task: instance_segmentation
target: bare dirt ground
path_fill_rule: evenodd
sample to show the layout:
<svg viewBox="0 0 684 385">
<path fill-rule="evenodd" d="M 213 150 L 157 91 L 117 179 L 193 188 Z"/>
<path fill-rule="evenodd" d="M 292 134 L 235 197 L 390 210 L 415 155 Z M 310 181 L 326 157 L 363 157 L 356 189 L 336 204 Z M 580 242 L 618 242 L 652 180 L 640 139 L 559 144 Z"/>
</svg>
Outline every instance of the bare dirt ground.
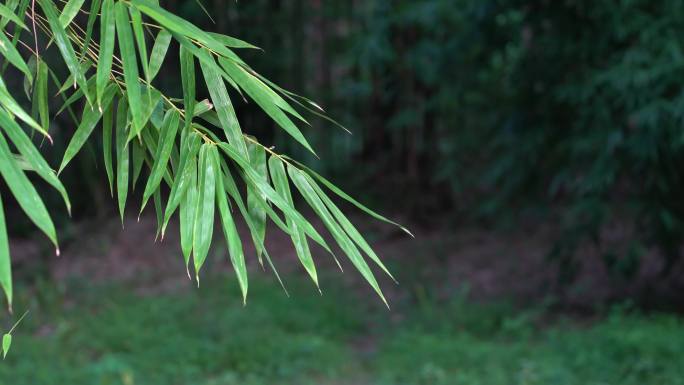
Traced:
<svg viewBox="0 0 684 385">
<path fill-rule="evenodd" d="M 614 277 L 607 271 L 595 249 L 589 246 L 579 248 L 581 271 L 571 284 L 558 285 L 556 265 L 547 260 L 553 237 L 547 226 L 504 232 L 478 228 L 425 230 L 417 226 L 410 226 L 416 235 L 415 239 L 387 225 L 371 222 L 362 217 L 353 217 L 356 223 L 396 276 L 400 285 L 396 285 L 388 278 L 380 278 L 381 284 L 391 303 L 419 295 L 428 286 L 440 296 L 448 297 L 458 290 L 467 289 L 469 298 L 478 301 L 509 299 L 522 303 L 532 304 L 552 299 L 566 308 L 580 308 L 599 303 L 644 295 L 664 296 L 678 308 L 684 306 L 676 293 L 679 283 L 660 280 L 657 275 L 659 260 L 654 252 L 647 256 L 635 280 L 627 281 Z M 28 240 L 15 240 L 12 244 L 12 254 L 19 267 L 37 265 L 44 261 L 48 262 L 50 276 L 59 280 L 74 278 L 102 281 L 123 281 L 133 285 L 142 294 L 188 289 L 195 284 L 189 280 L 183 263 L 176 221 L 170 224 L 164 240 L 155 239 L 156 220 L 151 214 L 140 218 L 127 217 L 122 225 L 116 218 L 78 223 L 70 229 L 60 257 L 55 257 L 45 243 Z M 269 228 L 266 245 L 285 280 L 290 274 L 304 274 L 287 235 L 274 228 Z M 219 269 L 233 275 L 227 258 L 221 258 L 225 251 L 222 234 L 218 226 L 214 232 L 215 246 L 210 257 L 213 262 L 207 269 Z M 350 264 L 341 256 L 345 274 L 329 276 L 343 280 L 364 293 L 370 291 Z M 244 226 L 240 229 L 249 266 L 253 273 L 264 274 L 257 262 L 247 230 Z M 322 274 L 339 271 L 332 258 L 320 249 L 313 251 Z M 324 227 L 313 220 L 315 227 Z"/>
</svg>

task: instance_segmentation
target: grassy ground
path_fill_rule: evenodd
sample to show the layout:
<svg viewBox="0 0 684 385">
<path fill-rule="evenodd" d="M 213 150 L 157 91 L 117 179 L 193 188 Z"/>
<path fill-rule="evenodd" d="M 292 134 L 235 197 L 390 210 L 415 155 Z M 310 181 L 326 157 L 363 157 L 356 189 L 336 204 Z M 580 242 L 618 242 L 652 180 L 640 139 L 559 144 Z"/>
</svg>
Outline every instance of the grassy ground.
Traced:
<svg viewBox="0 0 684 385">
<path fill-rule="evenodd" d="M 269 282 L 252 280 L 250 300 L 245 308 L 239 303 L 238 290 L 223 280 L 207 279 L 199 290 L 182 290 L 178 293 L 138 295 L 122 286 L 72 282 L 62 286 L 43 284 L 17 303 L 32 303 L 30 315 L 16 333 L 8 359 L 0 363 L 0 384 L 70 384 L 139 384 L 143 385 L 200 384 L 212 385 L 307 384 L 449 385 L 454 384 L 684 384 L 684 322 L 672 315 L 642 315 L 617 308 L 594 320 L 578 322 L 556 317 L 551 321 L 543 309 L 517 310 L 505 304 L 476 305 L 456 295 L 448 303 L 426 300 L 415 303 L 399 303 L 390 313 L 375 302 L 360 298 L 357 290 L 329 289 L 320 297 L 308 282 L 289 279 L 290 299 Z"/>
</svg>

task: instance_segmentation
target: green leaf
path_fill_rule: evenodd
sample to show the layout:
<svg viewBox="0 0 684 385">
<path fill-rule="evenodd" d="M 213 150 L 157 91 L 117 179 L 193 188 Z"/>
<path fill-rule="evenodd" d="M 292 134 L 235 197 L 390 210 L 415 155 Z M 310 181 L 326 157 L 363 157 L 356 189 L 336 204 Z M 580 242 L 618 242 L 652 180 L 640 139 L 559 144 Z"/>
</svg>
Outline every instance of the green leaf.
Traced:
<svg viewBox="0 0 684 385">
<path fill-rule="evenodd" d="M 13 294 L 10 253 L 7 230 L 2 200 L 0 196 L 0 283 L 7 299 L 9 309 L 13 308 L 12 307 Z"/>
<path fill-rule="evenodd" d="M 415 237 L 408 229 L 398 223 L 388 219 L 365 206 L 340 189 L 331 182 L 307 166 L 288 157 L 285 158 L 296 163 L 299 167 L 303 168 L 306 172 L 328 188 L 328 189 L 341 198 L 352 204 L 367 214 L 376 219 L 395 226 L 399 228 L 412 237 Z"/>
<path fill-rule="evenodd" d="M 36 189 L 14 160 L 4 136 L 0 134 L 0 173 L 4 179 L 13 195 L 23 210 L 31 220 L 53 243 L 56 249 L 56 253 L 59 254 L 58 242 L 53 222 L 45 206 Z"/>
<path fill-rule="evenodd" d="M 326 251 L 331 252 L 327 244 L 315 229 L 296 209 L 283 198 L 268 184 L 263 182 L 249 164 L 242 156 L 238 154 L 236 150 L 226 143 L 218 143 L 218 146 L 232 159 L 240 166 L 246 176 L 246 181 L 252 184 L 260 191 L 263 196 L 275 205 L 288 217 L 293 218 L 299 227 L 303 229 L 310 238 L 326 249 Z"/>
<path fill-rule="evenodd" d="M 37 77 L 35 86 L 35 90 L 33 98 L 38 101 L 38 107 L 40 123 L 44 130 L 48 133 L 50 123 L 48 101 L 48 68 L 45 62 L 39 59 L 37 66 Z"/>
<path fill-rule="evenodd" d="M 59 174 L 73 158 L 78 153 L 89 137 L 102 116 L 102 112 L 96 107 L 92 105 L 85 105 L 81 121 L 66 150 L 58 172 Z M 107 108 L 112 101 L 118 89 L 115 85 L 111 84 L 107 89 L 103 97 L 103 107 Z"/>
<path fill-rule="evenodd" d="M 102 119 L 103 123 L 103 130 L 102 145 L 103 149 L 104 163 L 109 185 L 111 195 L 113 196 L 113 178 L 112 149 L 112 137 L 114 121 L 113 111 L 113 103 L 110 103 L 108 107 L 104 110 Z"/>
<path fill-rule="evenodd" d="M 299 129 L 286 115 L 275 102 L 274 97 L 274 92 L 255 77 L 239 66 L 229 60 L 224 59 L 219 62 L 226 71 L 238 84 L 277 124 L 298 142 L 315 155 L 315 153 L 304 136 Z"/>
<path fill-rule="evenodd" d="M 69 0 L 64 7 L 60 16 L 59 17 L 59 21 L 62 27 L 62 28 L 66 29 L 67 27 L 75 17 L 78 13 L 84 4 L 85 0 Z"/>
<path fill-rule="evenodd" d="M 0 109 L 0 124 L 9 138 L 31 167 L 38 175 L 57 190 L 61 195 L 64 201 L 68 211 L 70 213 L 71 207 L 67 192 L 65 188 L 54 172 L 35 146 L 31 140 L 21 127 L 16 123 L 6 111 Z"/>
<path fill-rule="evenodd" d="M 48 138 L 51 143 L 52 141 L 50 135 L 28 114 L 24 110 L 16 101 L 11 95 L 0 77 L 0 104 L 8 110 L 11 113 L 18 117 L 21 120 Z"/>
<path fill-rule="evenodd" d="M 248 160 L 247 148 L 233 106 L 231 102 L 222 78 L 218 72 L 211 66 L 206 65 L 204 62 L 200 62 L 200 66 L 215 109 L 217 111 L 221 126 L 224 131 L 229 143 L 234 147 Z"/>
<path fill-rule="evenodd" d="M 3 335 L 2 342 L 2 347 L 3 359 L 5 359 L 7 354 L 8 353 L 11 346 L 12 340 L 12 335 L 7 333 Z"/>
<path fill-rule="evenodd" d="M 150 176 L 144 191 L 143 200 L 140 211 L 142 212 L 149 198 L 158 187 L 166 170 L 176 136 L 180 118 L 178 112 L 174 110 L 168 110 L 162 124 L 162 128 L 160 134 L 160 140 L 154 157 L 155 162 L 150 172 Z"/>
<path fill-rule="evenodd" d="M 191 158 L 189 166 L 189 170 L 188 187 L 183 200 L 181 198 L 179 215 L 180 219 L 180 224 L 181 246 L 187 271 L 193 246 L 195 212 L 197 207 L 198 196 L 197 185 L 197 158 Z M 190 278 L 189 270 L 188 277 Z"/>
<path fill-rule="evenodd" d="M 143 68 L 143 71 L 147 84 L 150 84 L 149 67 L 147 48 L 145 38 L 142 22 L 142 16 L 139 10 L 134 7 L 130 7 L 129 9 L 135 40 L 137 45 L 141 63 Z"/>
<path fill-rule="evenodd" d="M 136 136 L 142 131 L 144 124 L 143 100 L 141 96 L 138 67 L 136 53 L 126 4 L 122 2 L 117 2 L 115 8 L 117 34 L 121 53 L 121 58 L 123 66 L 124 78 L 131 116 L 132 116 L 132 136 Z"/>
<path fill-rule="evenodd" d="M 161 68 L 171 42 L 172 36 L 168 31 L 162 29 L 158 34 L 155 41 L 150 57 L 149 68 L 149 73 L 150 81 L 155 78 Z"/>
<path fill-rule="evenodd" d="M 7 37 L 4 33 L 0 33 L 0 55 L 6 60 L 14 66 L 23 72 L 30 81 L 33 79 L 33 75 L 30 70 L 28 66 L 17 49 Z"/>
<path fill-rule="evenodd" d="M 196 180 L 196 165 L 194 159 L 198 152 L 201 144 L 201 140 L 198 134 L 192 133 L 187 136 L 186 142 L 182 142 L 181 149 L 181 154 L 178 168 L 180 176 L 176 175 L 173 182 L 165 211 L 164 219 L 162 227 L 162 239 L 163 239 L 167 225 L 173 213 L 185 196 L 186 192 L 192 181 L 193 176 Z"/>
<path fill-rule="evenodd" d="M 214 221 L 215 195 L 215 174 L 214 165 L 212 161 L 208 159 L 207 152 L 210 145 L 204 144 L 200 150 L 199 155 L 198 169 L 199 175 L 198 179 L 199 183 L 198 192 L 199 194 L 195 216 L 193 236 L 193 256 L 196 278 L 199 284 L 199 272 L 208 254 L 209 249 L 213 233 Z"/>
<path fill-rule="evenodd" d="M 302 230 L 298 228 L 296 224 L 291 218 L 286 217 L 287 225 L 290 229 L 291 238 L 295 247 L 296 253 L 302 264 L 316 285 L 318 286 L 318 280 L 315 266 L 305 234 Z M 269 165 L 270 175 L 277 192 L 282 196 L 292 205 L 294 205 L 286 172 L 282 161 L 275 156 L 271 156 L 269 160 Z"/>
<path fill-rule="evenodd" d="M 184 120 L 185 118 L 184 130 L 189 131 L 194 114 L 196 100 L 195 99 L 196 87 L 195 72 L 194 57 L 185 46 L 180 46 L 180 59 L 181 75 L 185 113 Z"/>
<path fill-rule="evenodd" d="M 85 40 L 81 46 L 80 59 L 81 62 L 84 62 L 86 53 L 90 47 L 90 43 L 92 39 L 92 33 L 94 28 L 95 22 L 101 15 L 101 0 L 92 0 L 87 22 L 85 37 Z"/>
<path fill-rule="evenodd" d="M 84 72 L 82 71 L 72 45 L 67 36 L 65 29 L 63 29 L 57 15 L 57 9 L 51 0 L 39 0 L 42 8 L 48 20 L 53 37 L 66 64 L 69 70 L 86 97 L 89 104 L 93 105 L 93 99 L 88 88 Z"/>
<path fill-rule="evenodd" d="M 238 56 L 233 52 L 222 44 L 214 39 L 211 35 L 184 19 L 169 12 L 160 7 L 143 0 L 131 0 L 131 3 L 141 11 L 159 23 L 170 32 L 174 32 L 183 36 L 197 41 L 218 54 L 241 62 Z"/>
<path fill-rule="evenodd" d="M 217 41 L 226 46 L 231 48 L 246 49 L 262 49 L 242 40 L 229 36 L 222 34 L 212 32 L 208 32 L 209 35 Z"/>
<path fill-rule="evenodd" d="M 261 243 L 263 243 L 265 239 L 266 223 L 266 213 L 261 207 L 259 203 L 260 193 L 250 186 L 248 184 L 247 191 L 247 203 L 248 211 L 256 228 L 256 234 L 253 235 L 258 237 Z M 255 144 L 250 142 L 248 145 L 249 157 L 249 161 L 251 166 L 256 172 L 263 183 L 268 183 L 268 173 L 266 163 L 266 157 L 264 148 Z M 260 250 L 257 250 L 257 255 L 261 260 L 261 254 Z"/>
<path fill-rule="evenodd" d="M 100 52 L 97 66 L 96 79 L 96 89 L 98 105 L 102 109 L 101 101 L 106 87 L 110 79 L 114 49 L 116 38 L 116 30 L 114 4 L 114 0 L 104 0 L 101 11 L 102 15 L 100 21 L 101 25 Z"/>
<path fill-rule="evenodd" d="M 230 259 L 236 274 L 243 297 L 243 303 L 246 303 L 246 299 L 248 290 L 248 280 L 247 271 L 242 244 L 229 207 L 225 188 L 223 182 L 223 174 L 221 170 L 218 150 L 213 145 L 209 151 L 210 158 L 212 163 L 215 174 L 216 186 L 216 200 L 219 210 L 224 236 L 227 242 Z M 258 250 L 263 250 L 259 247 Z"/>
<path fill-rule="evenodd" d="M 22 19 L 17 16 L 12 9 L 11 9 L 4 5 L 0 4 L 0 16 L 1 16 L 9 21 L 11 21 L 16 24 L 20 27 L 28 31 L 28 30 L 27 26 L 23 23 Z M 3 27 L 4 29 L 4 24 Z"/>
<path fill-rule="evenodd" d="M 139 178 L 141 174 L 145 159 L 145 151 L 144 144 L 137 140 L 131 141 L 127 146 L 131 148 L 132 156 L 132 170 L 131 187 L 132 191 L 135 191 L 136 185 Z"/>
<path fill-rule="evenodd" d="M 369 258 L 391 278 L 396 282 L 396 280 L 379 258 L 371 247 L 360 233 L 350 221 L 308 174 L 301 173 L 324 203 L 347 234 L 358 246 L 363 251 L 367 254 Z"/>
<path fill-rule="evenodd" d="M 293 183 L 297 188 L 307 202 L 321 219 L 330 232 L 333 237 L 341 248 L 349 258 L 352 263 L 375 291 L 386 305 L 389 306 L 370 268 L 354 244 L 340 227 L 315 191 L 301 172 L 288 164 L 288 174 Z"/>
<path fill-rule="evenodd" d="M 125 206 L 128 193 L 129 171 L 129 165 L 130 159 L 129 152 L 129 148 L 126 144 L 126 130 L 128 123 L 128 111 L 127 104 L 120 100 L 117 108 L 116 129 L 116 138 L 115 142 L 117 161 L 117 191 L 118 203 L 122 224 L 123 222 Z"/>
</svg>

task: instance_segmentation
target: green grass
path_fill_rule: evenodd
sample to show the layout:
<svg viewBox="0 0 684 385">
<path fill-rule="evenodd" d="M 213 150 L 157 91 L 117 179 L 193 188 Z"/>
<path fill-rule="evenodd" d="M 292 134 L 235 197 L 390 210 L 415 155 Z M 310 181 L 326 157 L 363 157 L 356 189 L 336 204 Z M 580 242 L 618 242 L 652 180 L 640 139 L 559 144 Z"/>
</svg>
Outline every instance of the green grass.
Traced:
<svg viewBox="0 0 684 385">
<path fill-rule="evenodd" d="M 447 385 L 464 384 L 684 384 L 684 322 L 673 315 L 645 315 L 624 311 L 611 311 L 599 320 L 582 324 L 567 320 L 548 321 L 543 309 L 517 310 L 505 304 L 475 305 L 457 295 L 448 303 L 423 301 L 418 304 L 400 303 L 389 313 L 375 301 L 362 300 L 355 290 L 332 288 L 320 297 L 308 282 L 289 278 L 291 298 L 287 298 L 274 284 L 256 279 L 251 282 L 248 306 L 241 306 L 237 288 L 218 280 L 207 280 L 199 290 L 187 289 L 175 294 L 139 296 L 120 286 L 98 287 L 72 283 L 66 289 L 50 284 L 39 285 L 32 295 L 31 314 L 16 333 L 10 355 L 0 365 L 0 385 L 9 384 L 126 384 L 204 384 L 208 385 L 309 384 Z"/>
</svg>

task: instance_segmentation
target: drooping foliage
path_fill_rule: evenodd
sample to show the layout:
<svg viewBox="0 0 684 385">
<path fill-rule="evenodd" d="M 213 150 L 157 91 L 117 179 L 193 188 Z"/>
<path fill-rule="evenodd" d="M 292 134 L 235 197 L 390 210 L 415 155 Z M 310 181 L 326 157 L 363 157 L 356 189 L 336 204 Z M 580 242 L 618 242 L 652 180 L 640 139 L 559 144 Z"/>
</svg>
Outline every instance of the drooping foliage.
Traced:
<svg viewBox="0 0 684 385">
<path fill-rule="evenodd" d="M 313 241 L 334 257 L 332 249 L 340 249 L 383 300 L 384 298 L 367 260 L 388 271 L 369 245 L 330 197 L 340 197 L 380 220 L 389 221 L 359 203 L 318 174 L 247 135 L 236 113 L 234 103 L 248 101 L 255 104 L 284 132 L 308 152 L 315 152 L 298 126 L 307 123 L 302 112 L 324 113 L 316 103 L 283 89 L 253 70 L 237 52 L 257 48 L 235 37 L 206 31 L 151 0 L 70 0 L 10 0 L 0 7 L 0 51 L 4 60 L 0 82 L 0 174 L 25 214 L 53 243 L 59 255 L 58 239 L 53 221 L 30 176 L 35 174 L 60 192 L 68 211 L 71 207 L 70 198 L 58 175 L 70 166 L 74 157 L 93 141 L 100 143 L 109 187 L 118 203 L 122 218 L 130 203 L 129 190 L 140 179 L 144 185 L 139 211 L 153 205 L 158 219 L 158 236 L 163 237 L 173 213 L 178 213 L 184 263 L 197 279 L 214 240 L 225 236 L 229 256 L 245 299 L 249 288 L 243 242 L 236 228 L 236 218 L 244 218 L 261 264 L 264 260 L 276 271 L 264 243 L 267 220 L 289 234 L 301 263 L 317 285 L 318 281 L 314 259 L 308 244 Z M 45 159 L 36 141 L 52 141 L 49 125 L 55 114 L 68 113 L 75 125 L 56 173 Z M 0 282 L 11 306 L 12 300 L 11 268 L 4 211 L 0 209 Z M 182 94 L 169 95 L 154 83 L 170 56 L 177 57 L 180 72 L 173 81 L 182 85 Z M 302 200 L 309 205 L 331 235 L 327 239 L 294 205 Z M 23 75 L 26 96 L 10 92 L 3 78 Z M 211 97 L 198 101 L 196 88 L 204 84 Z M 51 109 L 54 97 L 62 104 L 57 111 Z M 214 233 L 214 222 L 219 221 L 222 232 Z M 168 190 L 168 199 L 163 199 L 162 189 Z"/>
</svg>

